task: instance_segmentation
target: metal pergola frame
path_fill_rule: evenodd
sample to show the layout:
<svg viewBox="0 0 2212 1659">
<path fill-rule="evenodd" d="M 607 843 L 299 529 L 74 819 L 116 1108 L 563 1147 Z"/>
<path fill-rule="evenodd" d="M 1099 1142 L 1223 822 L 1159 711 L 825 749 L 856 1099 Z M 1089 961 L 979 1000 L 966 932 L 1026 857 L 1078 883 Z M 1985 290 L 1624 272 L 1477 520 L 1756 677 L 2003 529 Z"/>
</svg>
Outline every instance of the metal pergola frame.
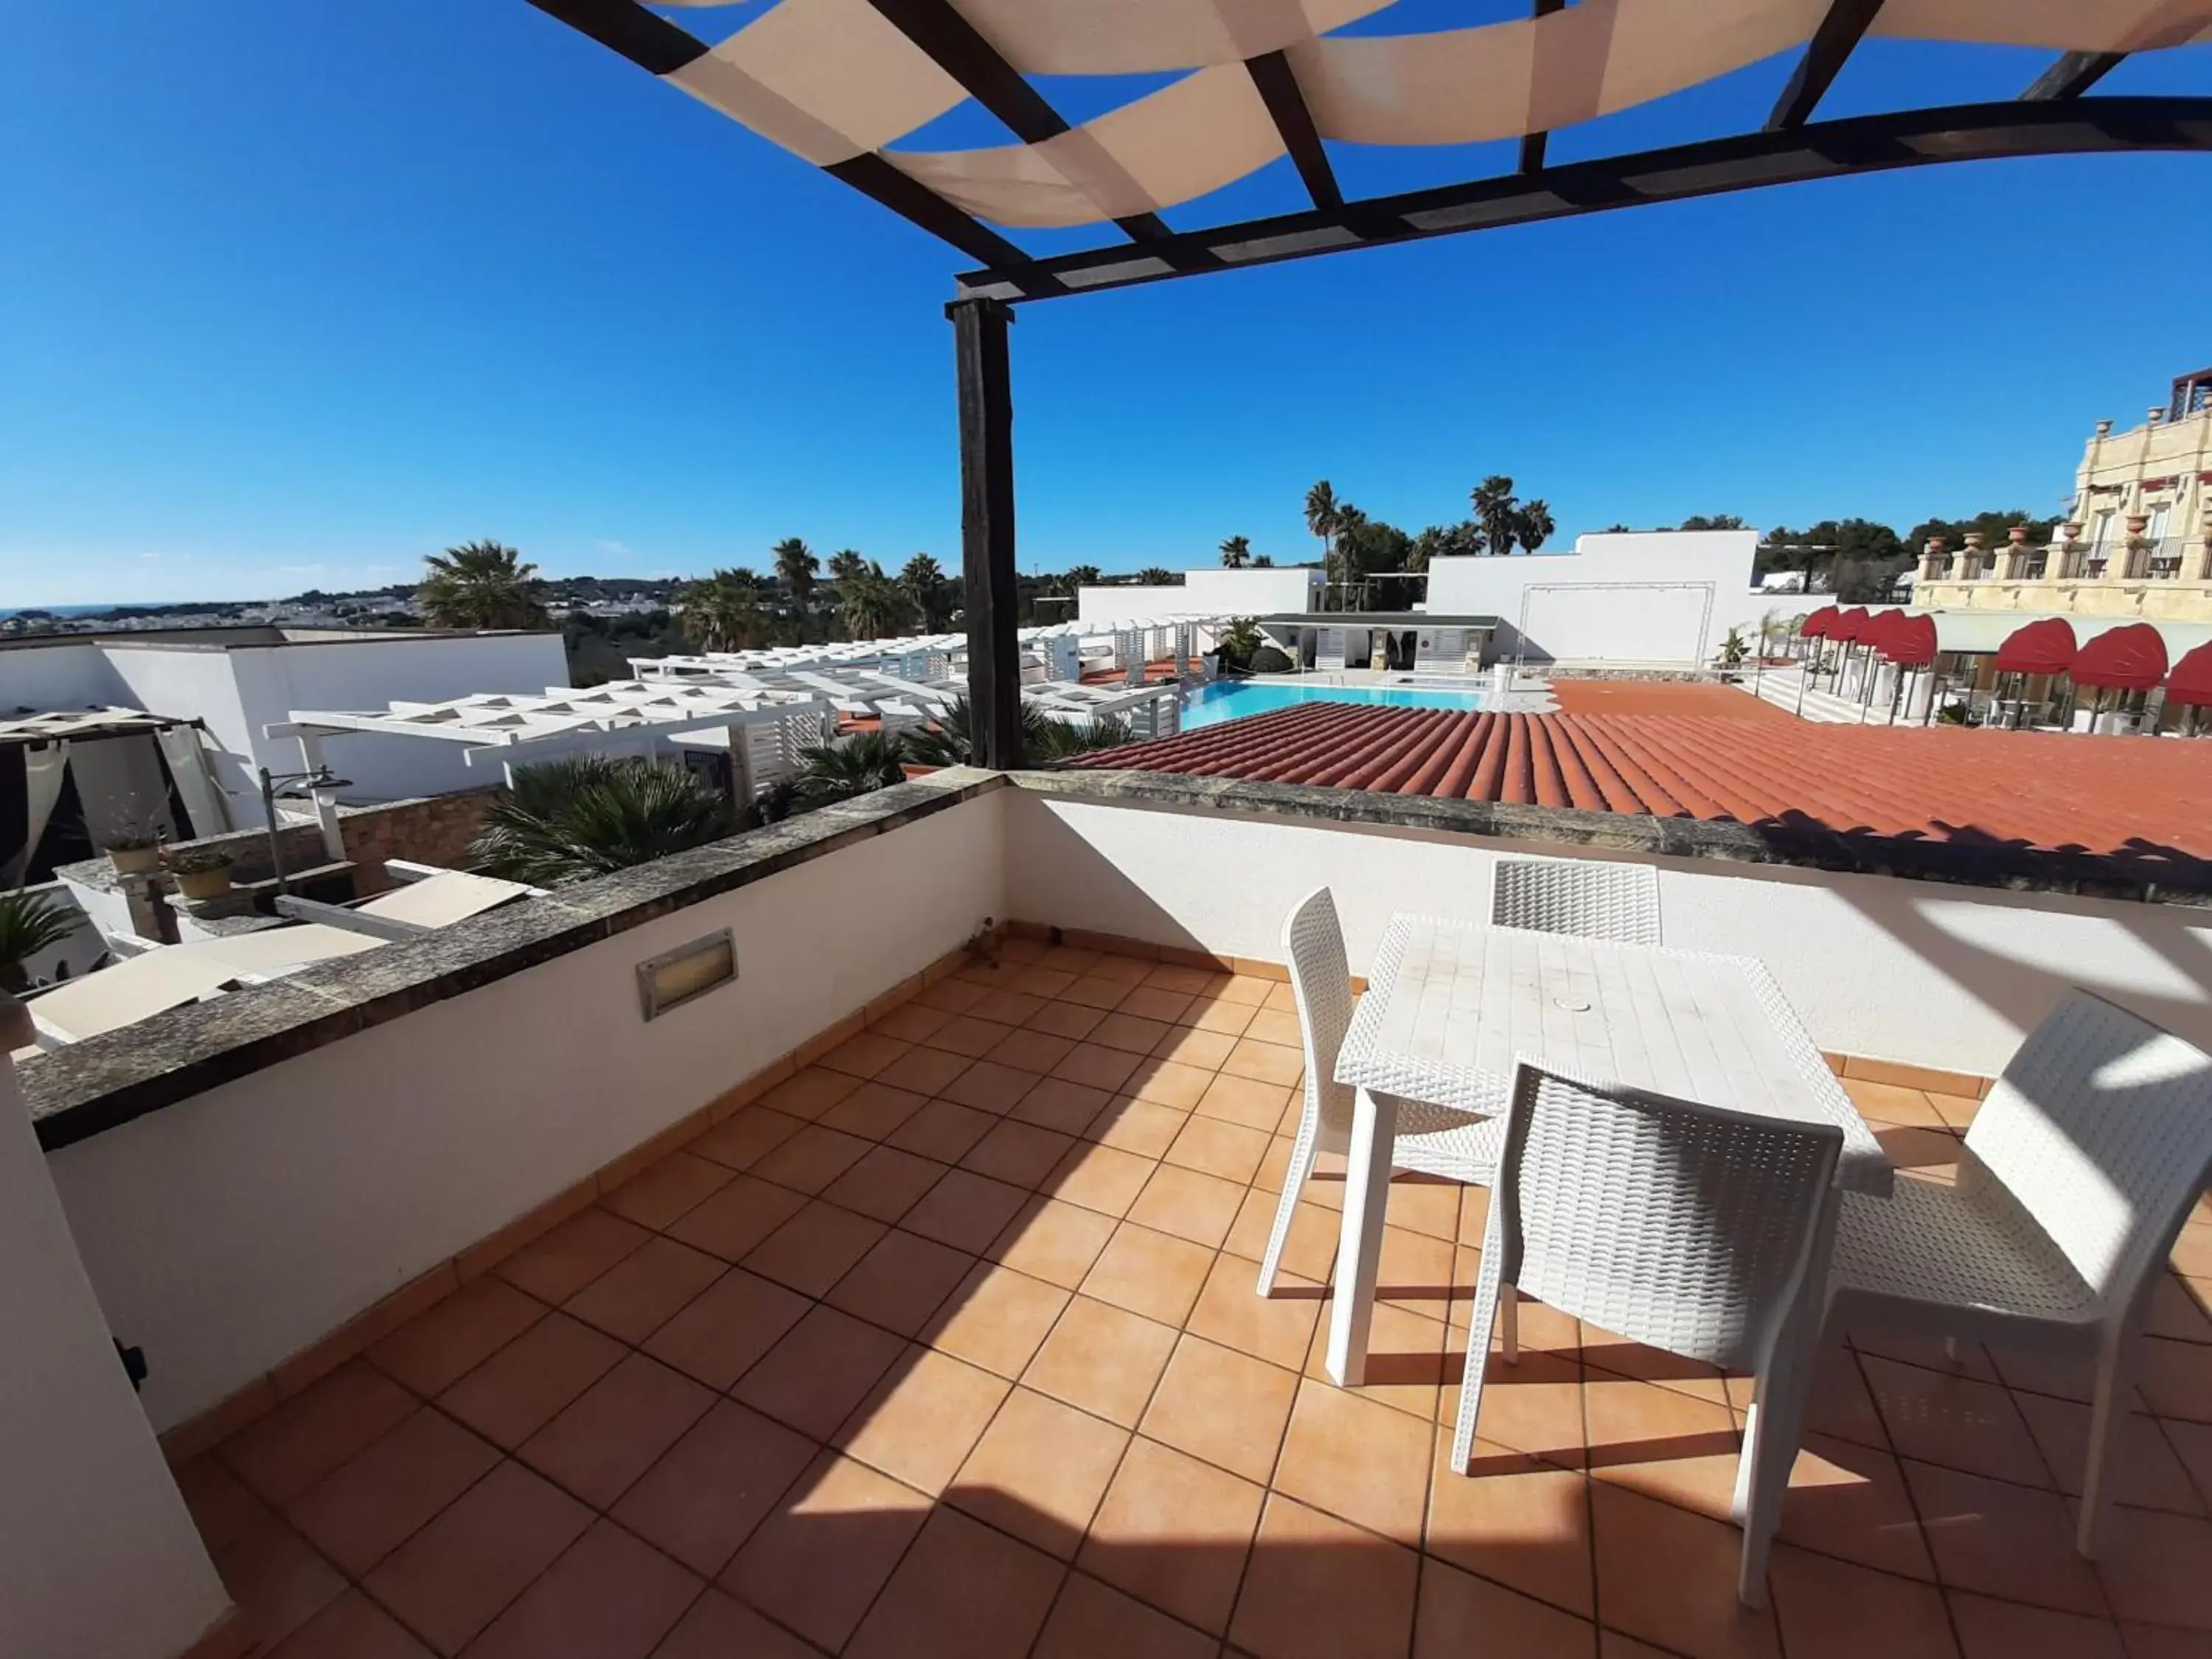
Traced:
<svg viewBox="0 0 2212 1659">
<path fill-rule="evenodd" d="M 1564 166 L 1546 166 L 1547 133 L 1523 137 L 1517 173 L 1363 200 L 1345 200 L 1295 76 L 1280 51 L 1244 63 L 1313 205 L 1306 210 L 1176 233 L 1152 212 L 1115 219 L 1124 245 L 1037 259 L 873 152 L 823 169 L 981 263 L 959 276 L 946 313 L 955 333 L 971 717 L 979 761 L 996 768 L 1021 764 L 1011 386 L 1007 331 L 1014 305 L 1370 247 L 1789 183 L 1969 161 L 2049 155 L 2212 150 L 2212 97 L 2082 98 L 2125 53 L 2065 52 L 2011 101 L 1926 108 L 1813 124 L 1814 111 L 1877 16 L 1882 0 L 1832 0 L 1761 131 Z M 1043 143 L 1070 129 L 1051 103 L 946 0 L 867 0 L 871 6 L 1025 144 Z M 675 73 L 709 52 L 708 44 L 633 0 L 530 0 L 657 76 Z M 1530 0 L 1537 17 L 1560 10 L 1567 0 Z"/>
</svg>

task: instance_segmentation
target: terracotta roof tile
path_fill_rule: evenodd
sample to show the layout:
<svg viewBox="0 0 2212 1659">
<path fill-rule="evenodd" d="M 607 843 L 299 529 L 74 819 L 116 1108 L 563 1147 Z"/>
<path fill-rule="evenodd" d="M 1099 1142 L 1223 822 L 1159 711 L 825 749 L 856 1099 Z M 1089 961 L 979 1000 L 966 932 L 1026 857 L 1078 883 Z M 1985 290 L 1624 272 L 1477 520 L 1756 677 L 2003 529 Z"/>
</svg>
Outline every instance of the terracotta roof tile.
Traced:
<svg viewBox="0 0 2212 1659">
<path fill-rule="evenodd" d="M 1494 714 L 1320 702 L 1251 717 L 1088 756 L 1073 764 L 1363 789 L 1397 794 L 1491 801 L 2120 855 L 2212 857 L 2212 828 L 2201 806 L 2212 794 L 2212 743 L 1935 728 L 1880 728 L 1691 715 Z"/>
</svg>

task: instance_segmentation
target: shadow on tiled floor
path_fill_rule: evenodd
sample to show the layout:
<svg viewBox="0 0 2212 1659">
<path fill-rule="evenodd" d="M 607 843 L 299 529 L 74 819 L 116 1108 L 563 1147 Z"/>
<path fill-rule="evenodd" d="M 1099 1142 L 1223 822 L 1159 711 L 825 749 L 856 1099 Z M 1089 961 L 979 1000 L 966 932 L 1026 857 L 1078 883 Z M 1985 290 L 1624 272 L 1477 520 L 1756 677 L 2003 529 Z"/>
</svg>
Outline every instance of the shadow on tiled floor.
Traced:
<svg viewBox="0 0 2212 1659">
<path fill-rule="evenodd" d="M 1528 1305 L 1521 1365 L 1493 1364 L 1474 1476 L 1443 1471 L 1486 1195 L 1412 1178 L 1394 1184 L 1368 1386 L 1335 1389 L 1318 1364 L 1341 1175 L 1326 1170 L 1300 1207 L 1276 1297 L 1252 1291 L 1300 1099 L 1297 1021 L 1280 983 L 1020 943 L 925 994 L 181 1472 L 196 1516 L 252 1626 L 282 1659 L 855 1655 L 1443 1659 L 1443 1656 L 2121 1656 L 2165 1659 L 2212 1651 L 2212 1325 L 2203 1311 L 2212 1222 L 2194 1223 L 2160 1292 L 2111 1549 L 2095 1567 L 2074 1555 L 2068 1530 L 2087 1424 L 2081 1376 L 1988 1354 L 1897 1344 L 1829 1357 L 1773 1565 L 1771 1611 L 1747 1613 L 1733 1599 L 1739 1534 L 1725 1522 L 1746 1385 Z M 1899 1160 L 1938 1177 L 1974 1103 L 1850 1083 Z"/>
</svg>

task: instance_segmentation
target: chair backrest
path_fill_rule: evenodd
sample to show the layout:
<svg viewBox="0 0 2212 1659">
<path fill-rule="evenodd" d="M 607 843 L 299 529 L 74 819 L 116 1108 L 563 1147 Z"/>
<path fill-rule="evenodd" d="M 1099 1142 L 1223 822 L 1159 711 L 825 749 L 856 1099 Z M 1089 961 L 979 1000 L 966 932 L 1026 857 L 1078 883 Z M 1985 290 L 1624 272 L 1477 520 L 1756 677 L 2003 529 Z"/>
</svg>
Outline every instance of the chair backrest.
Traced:
<svg viewBox="0 0 2212 1659">
<path fill-rule="evenodd" d="M 1833 1179 L 1843 1138 L 1838 1126 L 1755 1116 L 1631 1089 L 1584 1082 L 1523 1061 L 1517 1066 L 1484 1249 L 1501 1249 L 1504 1278 L 1548 1305 L 1633 1340 L 1725 1367 L 1756 1369 L 1785 1318 L 1817 1317 L 1828 1273 L 1823 1211 L 1836 1203 Z"/>
<path fill-rule="evenodd" d="M 1575 860 L 1510 857 L 1498 859 L 1494 867 L 1491 921 L 1495 925 L 1651 945 L 1661 944 L 1656 872 L 1651 866 Z"/>
<path fill-rule="evenodd" d="M 1304 1050 L 1306 1105 L 1309 1110 L 1318 1109 L 1322 1121 L 1340 1127 L 1350 1125 L 1353 1091 L 1334 1079 L 1337 1055 L 1352 1017 L 1352 1001 L 1346 948 L 1332 893 L 1325 885 L 1298 902 L 1284 923 L 1283 946 L 1300 1021 Z"/>
<path fill-rule="evenodd" d="M 2087 992 L 2075 989 L 2029 1035 L 1978 1111 L 1965 1139 L 1974 1156 L 1961 1170 L 1962 1182 L 1994 1178 L 2035 1221 L 2090 1287 L 2108 1302 L 2127 1303 L 2155 1263 L 2163 1259 L 2212 1169 L 2212 1056 L 2178 1037 Z"/>
</svg>

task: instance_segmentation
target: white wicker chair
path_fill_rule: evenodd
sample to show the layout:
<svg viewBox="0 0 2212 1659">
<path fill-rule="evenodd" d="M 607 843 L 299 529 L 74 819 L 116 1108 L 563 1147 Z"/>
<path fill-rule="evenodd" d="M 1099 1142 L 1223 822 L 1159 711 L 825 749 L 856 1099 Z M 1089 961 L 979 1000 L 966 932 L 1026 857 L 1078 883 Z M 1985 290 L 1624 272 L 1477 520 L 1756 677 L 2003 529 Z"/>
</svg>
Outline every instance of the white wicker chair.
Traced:
<svg viewBox="0 0 2212 1659">
<path fill-rule="evenodd" d="M 1270 1295 L 1298 1196 L 1321 1151 L 1343 1152 L 1348 1149 L 1356 1091 L 1334 1079 L 1338 1053 L 1352 1017 L 1352 998 L 1345 945 L 1331 891 L 1324 886 L 1296 905 L 1284 926 L 1283 944 L 1302 1026 L 1305 1060 L 1304 1107 L 1258 1280 L 1258 1294 Z M 1401 1099 L 1391 1160 L 1394 1167 L 1474 1184 L 1489 1183 L 1503 1137 L 1502 1119 Z"/>
<path fill-rule="evenodd" d="M 1965 1139 L 1956 1184 L 1902 1176 L 1887 1201 L 1844 1196 L 1838 1225 L 1828 1325 L 1846 1332 L 1887 1327 L 2094 1358 L 2098 1375 L 2076 1543 L 2084 1555 L 2094 1555 L 2107 1503 L 2106 1462 L 2122 1424 L 2148 1294 L 2191 1206 L 2212 1175 L 2212 1056 L 2087 992 L 2074 990 L 2027 1038 L 1982 1104 Z"/>
<path fill-rule="evenodd" d="M 1798 1443 L 1832 1243 L 1842 1131 L 1837 1125 L 1781 1121 L 1564 1077 L 1524 1061 L 1516 1066 L 1479 1273 L 1450 1466 L 1463 1474 L 1470 1465 L 1495 1315 L 1519 1292 L 1619 1334 L 1679 1355 L 1756 1374 L 1756 1390 L 1739 1467 L 1735 1509 L 1746 1528 L 1737 1592 L 1746 1606 L 1763 1606 L 1766 1562 Z M 1510 1322 L 1501 1340 L 1506 1362 L 1518 1358 Z"/>
<path fill-rule="evenodd" d="M 1495 925 L 1651 945 L 1661 945 L 1657 873 L 1652 866 L 1544 858 L 1503 857 L 1494 866 L 1491 921 Z"/>
</svg>

